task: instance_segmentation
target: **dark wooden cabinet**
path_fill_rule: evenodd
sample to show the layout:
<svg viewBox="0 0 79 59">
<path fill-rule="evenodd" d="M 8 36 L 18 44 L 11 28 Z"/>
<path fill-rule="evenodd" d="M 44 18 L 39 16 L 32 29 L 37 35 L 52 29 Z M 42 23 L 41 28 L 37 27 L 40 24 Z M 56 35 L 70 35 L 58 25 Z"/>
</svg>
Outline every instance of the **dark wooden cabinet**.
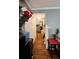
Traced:
<svg viewBox="0 0 79 59">
<path fill-rule="evenodd" d="M 29 38 L 28 37 L 27 41 L 25 41 L 25 37 L 22 37 L 19 41 L 19 59 L 32 59 L 32 51 L 33 43 L 32 45 L 33 41 L 33 40 Z"/>
<path fill-rule="evenodd" d="M 33 43 L 32 45 L 33 41 L 32 39 L 28 39 L 28 40 L 25 45 L 25 51 L 26 59 L 32 59 L 32 53 Z"/>
</svg>

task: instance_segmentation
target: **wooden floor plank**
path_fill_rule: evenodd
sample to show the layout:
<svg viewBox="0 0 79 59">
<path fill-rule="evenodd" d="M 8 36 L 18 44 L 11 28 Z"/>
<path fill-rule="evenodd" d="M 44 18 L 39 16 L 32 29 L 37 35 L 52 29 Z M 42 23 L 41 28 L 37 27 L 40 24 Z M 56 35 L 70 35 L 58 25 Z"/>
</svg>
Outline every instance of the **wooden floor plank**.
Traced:
<svg viewBox="0 0 79 59">
<path fill-rule="evenodd" d="M 37 33 L 37 36 L 34 44 L 33 45 L 33 59 L 60 59 L 55 55 L 54 55 L 51 57 L 48 51 L 45 47 L 44 44 L 44 40 L 41 33 Z"/>
</svg>

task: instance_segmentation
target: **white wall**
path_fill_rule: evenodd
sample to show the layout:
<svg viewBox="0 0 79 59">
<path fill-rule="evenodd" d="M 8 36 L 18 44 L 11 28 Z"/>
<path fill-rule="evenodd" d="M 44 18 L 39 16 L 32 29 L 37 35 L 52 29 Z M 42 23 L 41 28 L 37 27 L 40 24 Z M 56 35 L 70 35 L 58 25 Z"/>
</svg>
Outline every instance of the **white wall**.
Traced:
<svg viewBox="0 0 79 59">
<path fill-rule="evenodd" d="M 35 41 L 36 35 L 36 18 L 35 20 L 34 16 L 33 14 L 31 18 L 30 18 L 28 22 L 25 22 L 25 27 L 24 31 L 27 32 L 29 32 L 30 36 L 30 38 L 31 38 L 35 39 L 32 41 Z"/>
<path fill-rule="evenodd" d="M 48 31 L 48 26 L 46 24 L 45 29 L 45 45 L 47 49 L 48 47 L 48 43 L 47 39 L 49 38 Z"/>
<path fill-rule="evenodd" d="M 31 39 L 32 37 L 32 20 L 30 18 L 28 22 L 25 22 L 24 32 L 29 32 L 29 35 Z"/>
<path fill-rule="evenodd" d="M 31 32 L 32 35 L 33 40 L 34 38 L 33 42 L 35 42 L 36 36 L 36 19 L 34 14 L 33 14 L 31 19 L 32 21 L 32 34 Z"/>
<path fill-rule="evenodd" d="M 50 38 L 52 35 L 52 33 L 53 35 L 58 27 L 60 30 L 60 10 L 58 9 L 59 10 L 55 10 L 47 11 L 46 13 L 46 17 L 45 21 L 49 28 L 48 30 L 49 36 Z"/>
</svg>

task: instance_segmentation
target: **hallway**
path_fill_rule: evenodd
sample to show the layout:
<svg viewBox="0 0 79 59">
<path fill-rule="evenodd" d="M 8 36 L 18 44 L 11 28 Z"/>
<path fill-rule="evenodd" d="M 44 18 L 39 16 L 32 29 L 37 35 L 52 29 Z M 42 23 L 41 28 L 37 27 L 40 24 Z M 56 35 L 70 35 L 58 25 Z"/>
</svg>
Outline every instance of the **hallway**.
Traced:
<svg viewBox="0 0 79 59">
<path fill-rule="evenodd" d="M 54 57 L 51 57 L 48 51 L 47 52 L 47 48 L 46 50 L 45 48 L 43 40 L 42 35 L 41 33 L 37 33 L 37 36 L 35 42 L 33 46 L 33 59 L 60 59 L 55 55 L 52 56 Z"/>
</svg>

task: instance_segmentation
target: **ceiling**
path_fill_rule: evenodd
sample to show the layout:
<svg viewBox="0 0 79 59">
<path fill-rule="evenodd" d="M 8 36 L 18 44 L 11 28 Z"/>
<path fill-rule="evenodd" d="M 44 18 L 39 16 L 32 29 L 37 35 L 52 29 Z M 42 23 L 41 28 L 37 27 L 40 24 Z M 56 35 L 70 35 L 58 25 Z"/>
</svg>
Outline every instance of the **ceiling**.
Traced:
<svg viewBox="0 0 79 59">
<path fill-rule="evenodd" d="M 60 0 L 25 0 L 25 1 L 31 9 L 32 10 L 42 10 L 47 9 L 45 10 L 50 9 L 59 9 L 60 7 Z"/>
</svg>

